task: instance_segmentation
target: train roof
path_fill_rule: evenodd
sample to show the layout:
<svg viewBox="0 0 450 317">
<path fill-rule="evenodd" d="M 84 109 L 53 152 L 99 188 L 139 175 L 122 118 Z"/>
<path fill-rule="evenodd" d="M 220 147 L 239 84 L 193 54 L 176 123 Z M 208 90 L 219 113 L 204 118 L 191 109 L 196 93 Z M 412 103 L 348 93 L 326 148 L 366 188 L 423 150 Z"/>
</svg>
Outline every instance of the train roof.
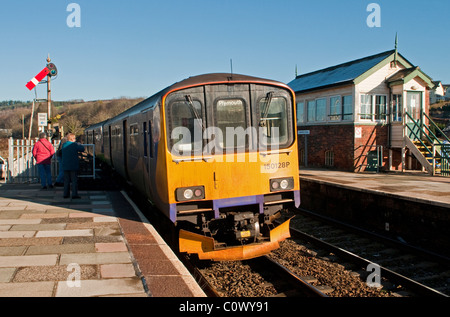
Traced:
<svg viewBox="0 0 450 317">
<path fill-rule="evenodd" d="M 255 82 L 265 84 L 288 86 L 278 81 L 262 78 L 239 74 L 225 73 L 210 73 L 191 77 L 187 78 L 168 87 L 167 90 L 168 91 L 179 89 L 184 87 L 195 86 L 204 84 L 225 83 L 236 83 Z"/>
<path fill-rule="evenodd" d="M 128 116 L 131 114 L 143 111 L 154 106 L 163 96 L 172 91 L 190 87 L 210 84 L 237 83 L 256 83 L 280 86 L 290 89 L 287 85 L 278 81 L 262 78 L 239 74 L 225 73 L 210 73 L 190 77 L 173 84 L 156 93 L 118 115 L 103 122 L 90 126 L 88 130 L 97 125 L 116 121 Z"/>
</svg>

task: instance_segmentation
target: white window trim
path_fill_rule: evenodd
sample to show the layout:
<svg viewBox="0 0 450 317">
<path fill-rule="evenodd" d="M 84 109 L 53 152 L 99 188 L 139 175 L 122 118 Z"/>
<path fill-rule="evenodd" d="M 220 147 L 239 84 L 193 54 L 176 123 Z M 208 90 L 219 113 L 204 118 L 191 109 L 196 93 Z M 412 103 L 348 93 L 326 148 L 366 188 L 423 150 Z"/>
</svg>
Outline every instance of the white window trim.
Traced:
<svg viewBox="0 0 450 317">
<path fill-rule="evenodd" d="M 387 118 L 389 117 L 389 108 L 390 100 L 389 95 L 385 94 L 374 94 L 373 97 L 372 103 L 373 121 L 376 122 L 387 122 Z M 386 103 L 385 108 L 386 106 L 386 111 L 384 119 L 375 119 L 376 117 L 376 97 L 378 96 L 382 96 L 386 97 Z"/>
<path fill-rule="evenodd" d="M 371 118 L 362 118 L 363 115 L 367 115 L 369 114 L 363 113 L 361 111 L 362 105 L 361 98 L 363 95 L 367 95 L 370 96 L 371 103 L 370 106 L 370 112 L 373 113 L 373 95 L 366 93 L 360 93 L 358 102 L 359 104 L 359 112 L 358 117 L 359 115 L 359 121 L 366 122 L 372 122 L 373 118 L 373 115 L 371 115 L 370 114 Z"/>
<path fill-rule="evenodd" d="M 364 122 L 372 122 L 381 123 L 389 121 L 387 119 L 390 114 L 390 98 L 389 94 L 378 94 L 360 93 L 359 96 L 359 121 Z M 382 96 L 386 97 L 386 115 L 384 119 L 376 119 L 376 97 L 378 96 Z M 370 119 L 365 118 L 361 118 L 362 115 L 361 110 L 361 96 L 364 96 L 362 95 L 366 95 L 370 96 L 371 103 L 370 108 Z"/>
</svg>

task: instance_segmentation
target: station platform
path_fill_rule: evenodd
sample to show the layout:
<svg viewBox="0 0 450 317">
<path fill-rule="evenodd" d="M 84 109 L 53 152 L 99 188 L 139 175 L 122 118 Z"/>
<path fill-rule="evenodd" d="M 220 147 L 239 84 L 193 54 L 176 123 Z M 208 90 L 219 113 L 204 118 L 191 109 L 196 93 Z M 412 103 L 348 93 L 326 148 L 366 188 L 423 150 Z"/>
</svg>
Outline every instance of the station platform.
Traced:
<svg viewBox="0 0 450 317">
<path fill-rule="evenodd" d="M 79 191 L 81 199 L 63 199 L 62 187 L 45 190 L 41 190 L 40 184 L 0 184 L 0 297 L 110 297 L 114 296 L 139 297 L 205 297 L 204 293 L 191 275 L 149 222 L 123 191 Z"/>
<path fill-rule="evenodd" d="M 300 168 L 300 179 L 308 179 L 326 183 L 331 183 L 337 186 L 344 187 L 360 191 L 375 192 L 381 195 L 396 197 L 407 200 L 426 203 L 432 205 L 438 205 L 444 207 L 450 208 L 450 177 L 432 176 L 419 171 L 395 172 L 369 173 L 356 173 L 326 169 L 304 168 Z"/>
<path fill-rule="evenodd" d="M 326 169 L 300 168 L 301 208 L 396 239 L 450 257 L 450 177 L 433 176 L 420 172 L 410 171 L 404 172 L 356 173 L 330 170 Z"/>
</svg>

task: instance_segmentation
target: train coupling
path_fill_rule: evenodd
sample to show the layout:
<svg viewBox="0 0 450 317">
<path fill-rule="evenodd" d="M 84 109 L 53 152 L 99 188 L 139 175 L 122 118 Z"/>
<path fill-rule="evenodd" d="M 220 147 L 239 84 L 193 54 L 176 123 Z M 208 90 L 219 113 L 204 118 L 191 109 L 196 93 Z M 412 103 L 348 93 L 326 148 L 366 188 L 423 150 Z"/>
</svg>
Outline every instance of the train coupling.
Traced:
<svg viewBox="0 0 450 317">
<path fill-rule="evenodd" d="M 270 241 L 258 242 L 245 245 L 223 247 L 216 245 L 214 238 L 209 237 L 181 229 L 179 233 L 179 251 L 191 254 L 197 254 L 200 260 L 225 261 L 246 260 L 265 255 L 279 248 L 279 243 L 290 237 L 289 225 L 290 225 L 290 218 L 270 231 Z"/>
</svg>

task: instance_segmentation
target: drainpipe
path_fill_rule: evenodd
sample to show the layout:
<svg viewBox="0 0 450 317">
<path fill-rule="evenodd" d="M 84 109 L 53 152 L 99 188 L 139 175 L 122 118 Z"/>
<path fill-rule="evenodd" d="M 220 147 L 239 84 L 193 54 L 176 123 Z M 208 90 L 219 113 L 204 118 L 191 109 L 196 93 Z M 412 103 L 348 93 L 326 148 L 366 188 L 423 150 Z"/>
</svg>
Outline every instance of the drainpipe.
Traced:
<svg viewBox="0 0 450 317">
<path fill-rule="evenodd" d="M 389 103 L 389 107 L 388 112 L 389 110 L 388 121 L 388 149 L 391 149 L 391 137 L 392 119 L 392 108 L 393 104 L 392 95 L 392 89 L 389 85 L 389 99 L 390 99 Z"/>
</svg>

